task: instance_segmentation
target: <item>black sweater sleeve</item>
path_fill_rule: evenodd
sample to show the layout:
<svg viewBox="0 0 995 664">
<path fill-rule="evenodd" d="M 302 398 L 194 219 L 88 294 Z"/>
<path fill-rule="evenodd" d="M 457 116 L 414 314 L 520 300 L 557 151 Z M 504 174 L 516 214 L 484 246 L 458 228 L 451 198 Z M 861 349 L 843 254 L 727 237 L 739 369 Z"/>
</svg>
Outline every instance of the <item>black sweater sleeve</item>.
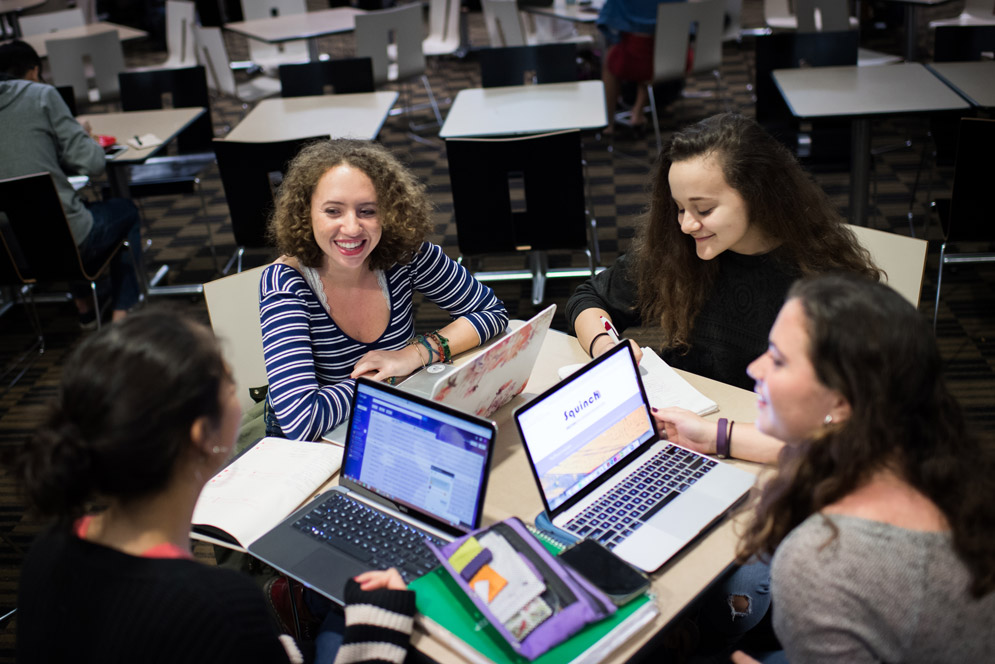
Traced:
<svg viewBox="0 0 995 664">
<path fill-rule="evenodd" d="M 615 327 L 621 332 L 629 327 L 642 325 L 640 313 L 637 304 L 637 286 L 634 280 L 633 263 L 627 254 L 622 254 L 613 265 L 590 279 L 576 289 L 566 304 L 566 316 L 569 323 L 569 333 L 574 333 L 574 323 L 578 315 L 586 309 L 599 308 L 608 312 Z"/>
</svg>

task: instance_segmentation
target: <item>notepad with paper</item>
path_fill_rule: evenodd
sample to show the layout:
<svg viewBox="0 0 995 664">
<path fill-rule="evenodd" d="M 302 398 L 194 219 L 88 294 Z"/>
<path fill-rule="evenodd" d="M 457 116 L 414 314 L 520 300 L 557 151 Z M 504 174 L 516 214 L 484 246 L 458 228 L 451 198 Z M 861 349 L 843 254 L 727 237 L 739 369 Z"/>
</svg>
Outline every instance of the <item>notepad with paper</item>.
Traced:
<svg viewBox="0 0 995 664">
<path fill-rule="evenodd" d="M 704 395 L 684 379 L 651 348 L 643 346 L 642 351 L 643 355 L 639 365 L 641 379 L 645 388 L 650 405 L 655 408 L 678 407 L 686 409 L 701 415 L 706 415 L 720 410 L 717 403 Z M 572 364 L 561 367 L 558 371 L 559 378 L 564 379 L 585 364 Z"/>
<path fill-rule="evenodd" d="M 247 449 L 207 482 L 198 500 L 192 519 L 194 531 L 224 541 L 238 544 L 245 547 L 273 528 L 315 493 L 341 467 L 343 449 L 334 445 L 266 437 Z"/>
</svg>

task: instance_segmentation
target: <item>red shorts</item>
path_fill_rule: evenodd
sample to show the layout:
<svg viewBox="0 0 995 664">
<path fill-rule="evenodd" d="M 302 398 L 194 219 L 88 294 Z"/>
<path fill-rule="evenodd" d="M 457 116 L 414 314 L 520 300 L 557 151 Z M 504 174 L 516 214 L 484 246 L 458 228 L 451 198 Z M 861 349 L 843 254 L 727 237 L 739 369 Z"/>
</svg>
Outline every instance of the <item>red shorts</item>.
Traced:
<svg viewBox="0 0 995 664">
<path fill-rule="evenodd" d="M 654 35 L 620 32 L 621 40 L 608 51 L 606 61 L 606 66 L 611 73 L 622 80 L 641 82 L 650 81 L 653 77 Z"/>
</svg>

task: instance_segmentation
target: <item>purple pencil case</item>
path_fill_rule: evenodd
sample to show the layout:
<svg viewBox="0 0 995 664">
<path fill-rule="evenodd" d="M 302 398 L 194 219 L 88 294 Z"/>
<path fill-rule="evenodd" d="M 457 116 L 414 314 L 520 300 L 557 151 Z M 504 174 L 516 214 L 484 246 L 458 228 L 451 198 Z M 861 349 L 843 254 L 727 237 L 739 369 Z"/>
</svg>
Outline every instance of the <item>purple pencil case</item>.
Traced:
<svg viewBox="0 0 995 664">
<path fill-rule="evenodd" d="M 567 639 L 586 625 L 613 613 L 616 609 L 607 596 L 560 562 L 529 532 L 519 519 L 511 518 L 486 528 L 477 530 L 441 548 L 426 542 L 446 570 L 514 651 L 531 661 Z M 492 552 L 485 547 L 458 572 L 449 559 L 471 538 L 488 540 L 490 534 L 500 537 L 510 546 L 529 570 L 542 581 L 545 588 L 538 597 L 543 608 L 537 611 L 531 600 L 527 605 L 532 611 L 522 610 L 528 615 L 523 619 L 530 623 L 525 634 L 520 634 L 520 612 L 515 615 L 511 628 L 490 609 L 492 605 L 470 586 L 469 577 L 477 575 L 482 567 L 492 562 Z M 541 616 L 541 622 L 531 624 Z"/>
</svg>

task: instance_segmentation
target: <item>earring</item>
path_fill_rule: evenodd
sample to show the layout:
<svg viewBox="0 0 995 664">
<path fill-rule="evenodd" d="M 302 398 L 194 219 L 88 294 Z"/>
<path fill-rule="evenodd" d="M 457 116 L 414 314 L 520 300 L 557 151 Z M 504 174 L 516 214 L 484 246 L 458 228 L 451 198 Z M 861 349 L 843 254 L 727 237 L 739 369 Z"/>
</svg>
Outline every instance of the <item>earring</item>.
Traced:
<svg viewBox="0 0 995 664">
<path fill-rule="evenodd" d="M 824 424 L 827 425 L 831 424 L 833 422 L 833 418 L 831 414 L 827 414 L 825 418 L 824 419 Z"/>
<path fill-rule="evenodd" d="M 221 453 L 223 451 L 221 446 L 215 445 L 212 449 L 212 453 L 216 455 Z"/>
</svg>

